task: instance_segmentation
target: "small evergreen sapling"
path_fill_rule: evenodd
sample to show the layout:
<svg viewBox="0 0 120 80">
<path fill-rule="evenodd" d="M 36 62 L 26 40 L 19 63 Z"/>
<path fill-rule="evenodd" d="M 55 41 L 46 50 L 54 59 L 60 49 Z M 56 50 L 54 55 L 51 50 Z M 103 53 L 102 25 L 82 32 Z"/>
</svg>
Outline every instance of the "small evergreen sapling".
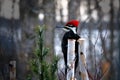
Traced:
<svg viewBox="0 0 120 80">
<path fill-rule="evenodd" d="M 49 49 L 44 46 L 44 42 L 43 35 L 44 31 L 43 27 L 39 27 L 41 26 L 37 27 L 36 32 L 37 34 L 36 43 L 37 41 L 35 50 L 34 55 L 34 59 L 33 57 L 30 61 L 30 66 L 31 74 L 28 75 L 27 79 L 30 80 L 35 80 L 33 79 L 38 80 L 57 80 L 56 74 L 57 68 L 57 63 L 59 59 L 57 56 L 54 56 L 51 62 L 52 63 L 48 63 L 46 59 L 47 56 L 48 58 L 47 54 L 49 53 Z"/>
</svg>

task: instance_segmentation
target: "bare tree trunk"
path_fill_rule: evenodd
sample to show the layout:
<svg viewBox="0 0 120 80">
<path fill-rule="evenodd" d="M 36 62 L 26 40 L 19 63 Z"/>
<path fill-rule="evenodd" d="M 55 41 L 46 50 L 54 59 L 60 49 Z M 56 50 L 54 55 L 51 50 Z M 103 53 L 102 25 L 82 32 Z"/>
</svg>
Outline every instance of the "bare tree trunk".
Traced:
<svg viewBox="0 0 120 80">
<path fill-rule="evenodd" d="M 10 61 L 9 66 L 10 64 L 10 80 L 16 80 L 16 61 Z"/>
<path fill-rule="evenodd" d="M 117 80 L 120 80 L 120 33 L 119 35 L 119 43 L 118 41 L 119 47 L 119 52 L 118 57 L 117 70 Z"/>
<path fill-rule="evenodd" d="M 87 67 L 86 60 L 84 52 L 84 46 L 85 40 L 84 39 L 80 39 L 78 40 L 79 44 L 79 67 L 81 80 L 89 80 L 88 74 L 87 71 Z"/>
<path fill-rule="evenodd" d="M 55 1 L 53 0 L 43 0 L 44 10 L 45 16 L 44 20 L 45 28 L 45 37 L 44 35 L 45 39 L 44 37 L 45 41 L 45 45 L 50 49 L 50 54 L 49 55 L 48 61 L 51 61 L 49 59 L 53 57 L 52 56 L 54 55 L 54 49 L 53 51 L 54 47 L 53 49 L 54 41 L 54 28 L 56 23 L 55 20 L 55 15 L 54 17 L 55 13 L 55 8 L 54 10 L 55 6 Z"/>
<path fill-rule="evenodd" d="M 19 43 L 18 43 L 21 39 L 21 33 L 19 33 L 21 29 L 20 27 L 20 23 L 19 19 L 20 15 L 19 10 L 19 0 L 0 0 L 0 50 L 2 50 L 2 53 L 5 55 L 1 56 L 0 54 L 0 65 L 1 63 L 5 65 L 7 66 L 5 66 L 4 65 L 3 71 L 4 69 L 7 70 L 7 68 L 6 67 L 9 67 L 9 63 L 12 59 L 13 60 L 17 61 L 18 59 L 18 55 L 17 55 L 19 48 Z M 9 74 L 3 74 L 6 76 Z M 4 79 L 6 80 L 6 79 L 8 80 L 8 78 Z M 4 72 L 7 73 L 7 72 L 8 71 Z M 10 73 L 9 70 L 8 73 Z M 4 45 L 1 45 L 2 44 Z M 16 73 L 15 74 L 16 76 Z M 10 76 L 9 77 L 10 79 Z"/>
<path fill-rule="evenodd" d="M 69 8 L 69 20 L 74 19 L 79 19 L 78 15 L 79 17 L 80 15 L 80 11 L 79 6 L 80 8 L 80 0 L 69 0 L 68 6 Z M 74 7 L 73 8 L 73 6 L 74 6 Z"/>
<path fill-rule="evenodd" d="M 118 41 L 119 48 L 119 52 L 118 61 L 117 65 L 118 63 L 117 67 L 118 69 L 117 73 L 118 71 L 117 76 L 117 80 L 120 80 L 120 33 L 119 35 L 119 41 L 118 39 L 119 43 Z M 120 22 L 120 21 L 119 20 L 119 22 Z M 119 26 L 120 26 L 120 25 L 119 24 Z M 120 28 L 119 29 L 120 31 Z"/>
<path fill-rule="evenodd" d="M 118 59 L 116 60 L 118 60 L 117 67 L 117 71 L 118 69 L 117 74 L 117 80 L 120 80 L 120 35 L 119 33 L 118 45 L 119 49 Z M 117 22 L 118 20 L 118 25 L 119 27 L 120 25 L 120 14 L 119 16 L 120 12 L 120 0 L 119 1 L 119 6 L 118 13 L 118 17 Z M 120 26 L 118 29 L 118 31 L 120 31 Z"/>
<path fill-rule="evenodd" d="M 92 22 L 91 17 L 88 24 L 87 23 L 88 27 L 88 31 L 89 35 L 88 36 L 89 44 L 88 48 L 90 49 L 88 49 L 89 53 L 89 57 L 88 55 L 89 59 L 89 60 L 91 64 L 90 66 L 92 71 L 94 72 L 94 66 L 95 68 L 94 63 L 95 63 L 94 56 L 92 55 L 94 55 L 92 51 L 92 47 L 93 47 L 91 39 L 92 31 L 92 24 L 91 20 Z M 87 2 L 88 14 L 89 18 L 91 15 L 91 11 L 90 7 L 91 3 L 91 0 L 87 0 Z"/>
<path fill-rule="evenodd" d="M 114 13 L 113 4 L 113 0 L 110 0 L 110 8 L 111 6 L 110 12 L 110 16 L 111 14 L 110 19 L 110 28 L 109 26 L 110 32 L 110 51 L 109 49 L 110 54 L 108 55 L 110 55 L 109 60 L 111 65 L 110 70 L 110 75 L 109 80 L 114 80 L 115 78 L 114 66 L 113 61 L 114 60 L 113 55 L 113 53 L 114 49 L 113 51 L 114 47 L 114 41 L 113 43 L 114 37 Z"/>
</svg>

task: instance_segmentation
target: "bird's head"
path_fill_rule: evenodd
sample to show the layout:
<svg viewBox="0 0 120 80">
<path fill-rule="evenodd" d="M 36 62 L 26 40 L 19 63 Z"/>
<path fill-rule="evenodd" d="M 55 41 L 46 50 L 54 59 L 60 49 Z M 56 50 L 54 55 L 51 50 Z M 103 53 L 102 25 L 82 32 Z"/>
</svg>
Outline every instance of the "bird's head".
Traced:
<svg viewBox="0 0 120 80">
<path fill-rule="evenodd" d="M 71 30 L 75 33 L 76 33 L 79 23 L 79 21 L 77 20 L 72 20 L 68 22 L 67 22 L 64 28 L 64 29 L 68 31 Z"/>
</svg>

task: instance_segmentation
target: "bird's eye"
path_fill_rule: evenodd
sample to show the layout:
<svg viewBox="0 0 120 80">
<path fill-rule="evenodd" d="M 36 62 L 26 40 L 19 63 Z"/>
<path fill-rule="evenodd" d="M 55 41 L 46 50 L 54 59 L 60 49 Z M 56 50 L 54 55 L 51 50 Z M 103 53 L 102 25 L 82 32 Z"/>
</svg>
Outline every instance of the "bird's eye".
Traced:
<svg viewBox="0 0 120 80">
<path fill-rule="evenodd" d="M 69 27 L 73 27 L 73 25 L 69 25 Z"/>
</svg>

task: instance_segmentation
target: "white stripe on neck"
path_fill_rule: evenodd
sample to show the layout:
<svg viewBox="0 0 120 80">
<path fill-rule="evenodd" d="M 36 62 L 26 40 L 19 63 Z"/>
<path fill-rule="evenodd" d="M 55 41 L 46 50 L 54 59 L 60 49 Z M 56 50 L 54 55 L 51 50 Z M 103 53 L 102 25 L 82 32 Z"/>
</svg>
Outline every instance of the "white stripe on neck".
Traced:
<svg viewBox="0 0 120 80">
<path fill-rule="evenodd" d="M 76 34 L 76 27 L 69 27 L 72 31 Z"/>
</svg>

